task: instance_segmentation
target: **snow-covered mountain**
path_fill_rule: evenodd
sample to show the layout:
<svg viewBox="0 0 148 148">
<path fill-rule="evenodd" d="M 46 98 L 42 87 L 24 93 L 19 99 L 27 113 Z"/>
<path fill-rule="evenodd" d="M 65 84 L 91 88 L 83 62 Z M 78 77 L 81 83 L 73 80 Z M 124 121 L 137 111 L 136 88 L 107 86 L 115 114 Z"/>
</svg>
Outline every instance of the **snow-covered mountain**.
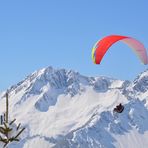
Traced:
<svg viewBox="0 0 148 148">
<path fill-rule="evenodd" d="M 16 123 L 21 123 L 26 128 L 21 137 L 22 140 L 18 143 L 9 144 L 10 148 L 60 148 L 126 148 L 140 148 L 138 147 L 147 148 L 148 146 L 148 74 L 148 70 L 142 73 L 132 82 L 119 80 L 106 77 L 87 77 L 82 75 L 75 71 L 62 69 L 53 69 L 51 66 L 37 71 L 30 75 L 24 80 L 8 89 L 9 94 L 10 114 L 9 113 L 10 120 L 15 118 L 17 119 Z M 0 102 L 0 114 L 5 113 L 5 92 L 2 92 Z M 114 113 L 113 110 L 119 103 L 123 103 L 125 110 L 121 113 Z"/>
</svg>

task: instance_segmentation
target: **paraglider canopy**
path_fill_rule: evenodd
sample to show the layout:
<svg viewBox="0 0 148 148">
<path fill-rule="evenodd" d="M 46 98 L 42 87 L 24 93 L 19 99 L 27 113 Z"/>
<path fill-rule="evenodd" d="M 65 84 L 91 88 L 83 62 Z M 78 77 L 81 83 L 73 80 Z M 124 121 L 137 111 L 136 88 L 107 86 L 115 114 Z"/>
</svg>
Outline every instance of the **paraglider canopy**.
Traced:
<svg viewBox="0 0 148 148">
<path fill-rule="evenodd" d="M 146 50 L 143 44 L 137 40 L 133 38 L 125 36 L 115 35 L 109 35 L 111 36 L 107 36 L 102 39 L 96 43 L 92 50 L 92 58 L 94 63 L 96 64 L 100 64 L 102 59 L 103 59 L 103 57 L 108 50 L 112 45 L 118 41 L 121 41 L 128 45 L 128 46 L 132 48 L 139 58 L 144 65 L 148 64 L 148 59 Z"/>
</svg>

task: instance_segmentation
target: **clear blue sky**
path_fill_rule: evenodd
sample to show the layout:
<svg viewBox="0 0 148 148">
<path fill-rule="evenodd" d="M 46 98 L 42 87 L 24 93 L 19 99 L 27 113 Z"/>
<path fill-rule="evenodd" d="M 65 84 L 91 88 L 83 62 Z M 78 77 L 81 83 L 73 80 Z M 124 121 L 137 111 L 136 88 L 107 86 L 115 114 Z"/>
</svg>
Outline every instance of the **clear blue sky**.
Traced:
<svg viewBox="0 0 148 148">
<path fill-rule="evenodd" d="M 133 54 L 132 50 L 122 43 L 118 43 L 112 46 L 104 58 L 101 65 L 94 65 L 91 59 L 91 50 L 96 41 L 107 35 L 113 34 L 117 34 L 131 36 L 139 40 L 148 48 L 148 1 L 146 0 L 94 0 L 10 0 L 4 1 L 0 1 L 0 49 L 1 53 L 0 60 L 0 67 L 1 71 L 0 76 L 0 90 L 3 90 L 25 78 L 29 74 L 38 69 L 50 66 L 57 68 L 61 68 L 72 69 L 79 72 L 84 75 L 91 76 L 103 75 L 110 76 L 121 79 L 127 79 L 131 80 L 135 78 L 137 74 L 147 69 L 147 66 L 142 65 L 137 57 Z"/>
</svg>

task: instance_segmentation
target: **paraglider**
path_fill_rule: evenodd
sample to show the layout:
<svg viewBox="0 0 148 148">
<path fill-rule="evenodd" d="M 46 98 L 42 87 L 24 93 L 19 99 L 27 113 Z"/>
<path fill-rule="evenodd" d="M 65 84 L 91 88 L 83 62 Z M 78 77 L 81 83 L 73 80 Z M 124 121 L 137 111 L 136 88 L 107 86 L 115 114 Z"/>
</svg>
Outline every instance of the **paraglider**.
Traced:
<svg viewBox="0 0 148 148">
<path fill-rule="evenodd" d="M 121 41 L 126 44 L 131 48 L 133 49 L 133 50 L 136 54 L 143 64 L 147 65 L 148 64 L 148 60 L 146 48 L 144 46 L 141 42 L 131 37 L 124 36 L 118 35 L 109 35 L 111 36 L 107 36 L 97 42 L 94 46 L 92 50 L 92 59 L 95 64 L 100 64 L 104 56 L 110 47 L 115 43 L 119 41 Z M 120 104 L 116 106 L 113 110 L 114 112 L 118 113 L 122 113 L 124 111 L 124 107 L 120 102 Z"/>
<path fill-rule="evenodd" d="M 124 107 L 121 103 L 114 108 L 114 112 L 121 113 L 123 112 L 124 108 Z"/>
<path fill-rule="evenodd" d="M 103 59 L 103 57 L 110 47 L 115 43 L 119 41 L 121 41 L 128 45 L 128 46 L 132 48 L 139 58 L 144 65 L 148 64 L 148 59 L 146 50 L 143 44 L 137 40 L 131 37 L 116 35 L 109 35 L 111 36 L 107 36 L 102 39 L 96 43 L 92 50 L 92 58 L 94 63 L 96 64 L 100 64 L 102 59 Z"/>
</svg>

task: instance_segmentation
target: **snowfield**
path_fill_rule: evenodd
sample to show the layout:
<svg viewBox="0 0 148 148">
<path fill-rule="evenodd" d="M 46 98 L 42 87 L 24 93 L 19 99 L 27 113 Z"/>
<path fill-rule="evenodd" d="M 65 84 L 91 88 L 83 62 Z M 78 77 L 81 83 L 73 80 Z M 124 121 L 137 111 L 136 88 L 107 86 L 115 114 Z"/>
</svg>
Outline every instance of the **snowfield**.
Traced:
<svg viewBox="0 0 148 148">
<path fill-rule="evenodd" d="M 89 77 L 83 76 L 77 72 L 71 70 L 59 69 L 53 69 L 51 66 L 37 71 L 28 76 L 26 79 L 13 86 L 8 89 L 9 93 L 9 116 L 10 120 L 15 118 L 17 119 L 16 123 L 22 123 L 22 127 L 27 127 L 21 136 L 20 142 L 16 142 L 9 144 L 9 148 L 76 148 L 148 148 L 148 72 L 147 70 L 140 74 L 133 82 L 125 81 L 104 77 Z M 5 92 L 2 92 L 0 102 L 0 114 L 5 113 L 5 98 L 4 96 Z M 121 102 L 125 108 L 122 113 L 116 113 L 112 111 Z M 1 148 L 3 145 L 1 142 L 0 144 Z"/>
</svg>

